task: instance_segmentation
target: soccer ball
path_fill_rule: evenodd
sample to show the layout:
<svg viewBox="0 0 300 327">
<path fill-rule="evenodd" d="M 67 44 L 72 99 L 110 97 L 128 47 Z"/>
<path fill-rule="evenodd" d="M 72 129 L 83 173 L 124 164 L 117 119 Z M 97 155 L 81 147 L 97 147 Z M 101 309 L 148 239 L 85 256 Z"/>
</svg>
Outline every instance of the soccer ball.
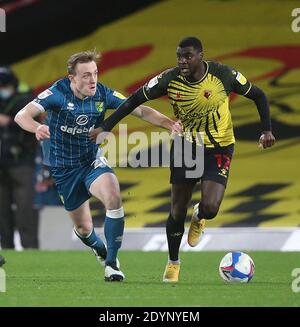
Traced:
<svg viewBox="0 0 300 327">
<path fill-rule="evenodd" d="M 219 272 L 222 279 L 227 282 L 232 283 L 245 283 L 250 281 L 254 275 L 255 267 L 254 263 L 250 256 L 245 253 L 241 252 L 228 252 L 222 259 L 219 266 Z"/>
</svg>

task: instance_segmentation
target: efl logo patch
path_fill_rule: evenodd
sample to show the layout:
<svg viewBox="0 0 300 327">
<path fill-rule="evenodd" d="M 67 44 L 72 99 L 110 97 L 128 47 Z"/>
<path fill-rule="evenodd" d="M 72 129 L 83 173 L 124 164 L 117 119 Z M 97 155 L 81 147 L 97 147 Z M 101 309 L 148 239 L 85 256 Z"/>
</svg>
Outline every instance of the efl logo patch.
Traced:
<svg viewBox="0 0 300 327">
<path fill-rule="evenodd" d="M 149 81 L 147 86 L 149 87 L 147 88 L 151 88 L 157 84 L 158 84 L 158 76 L 157 76 L 153 78 Z"/>
<path fill-rule="evenodd" d="M 245 85 L 247 83 L 247 79 L 239 72 L 238 71 L 236 78 L 236 79 L 241 85 Z"/>
<path fill-rule="evenodd" d="M 44 99 L 53 94 L 49 89 L 48 89 L 44 91 L 38 95 L 38 99 Z"/>
<path fill-rule="evenodd" d="M 121 99 L 125 99 L 126 97 L 122 94 L 116 91 L 114 91 L 113 94 L 113 96 L 117 97 Z"/>
</svg>

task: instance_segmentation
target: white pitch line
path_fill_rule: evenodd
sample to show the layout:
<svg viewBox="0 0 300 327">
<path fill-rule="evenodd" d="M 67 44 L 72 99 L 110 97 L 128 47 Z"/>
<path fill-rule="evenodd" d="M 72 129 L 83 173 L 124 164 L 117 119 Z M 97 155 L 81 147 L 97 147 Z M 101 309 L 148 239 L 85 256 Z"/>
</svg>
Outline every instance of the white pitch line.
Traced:
<svg viewBox="0 0 300 327">
<path fill-rule="evenodd" d="M 289 237 L 283 245 L 280 250 L 281 251 L 300 251 L 300 230 L 295 230 Z"/>
</svg>

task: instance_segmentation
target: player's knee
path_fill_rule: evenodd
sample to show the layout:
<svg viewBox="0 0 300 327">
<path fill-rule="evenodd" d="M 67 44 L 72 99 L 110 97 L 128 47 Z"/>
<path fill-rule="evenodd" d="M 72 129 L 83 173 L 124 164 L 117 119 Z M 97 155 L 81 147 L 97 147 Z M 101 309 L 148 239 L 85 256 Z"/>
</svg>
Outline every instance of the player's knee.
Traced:
<svg viewBox="0 0 300 327">
<path fill-rule="evenodd" d="M 215 218 L 219 210 L 219 204 L 215 202 L 207 201 L 203 201 L 205 202 L 201 202 L 201 204 L 203 215 L 205 219 L 211 219 Z"/>
<path fill-rule="evenodd" d="M 120 196 L 119 192 L 111 192 L 106 196 L 105 200 L 105 204 L 104 202 L 106 208 L 109 209 L 117 209 L 121 207 L 122 205 L 121 197 Z"/>
<path fill-rule="evenodd" d="M 187 208 L 182 208 L 174 207 L 172 211 L 171 212 L 173 219 L 178 222 L 185 221 L 187 212 Z"/>
</svg>

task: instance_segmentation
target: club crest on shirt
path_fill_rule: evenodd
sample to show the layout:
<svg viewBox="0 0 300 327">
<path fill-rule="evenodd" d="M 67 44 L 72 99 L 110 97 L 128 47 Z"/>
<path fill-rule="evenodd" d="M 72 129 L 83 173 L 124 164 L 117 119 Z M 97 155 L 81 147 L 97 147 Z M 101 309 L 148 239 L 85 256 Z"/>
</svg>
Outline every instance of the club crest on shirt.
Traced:
<svg viewBox="0 0 300 327">
<path fill-rule="evenodd" d="M 203 94 L 206 99 L 207 97 L 207 99 L 211 96 L 212 92 L 211 90 L 204 90 Z"/>
<path fill-rule="evenodd" d="M 95 101 L 95 106 L 97 111 L 100 113 L 103 111 L 104 107 L 104 103 L 100 101 L 96 102 Z"/>
</svg>

